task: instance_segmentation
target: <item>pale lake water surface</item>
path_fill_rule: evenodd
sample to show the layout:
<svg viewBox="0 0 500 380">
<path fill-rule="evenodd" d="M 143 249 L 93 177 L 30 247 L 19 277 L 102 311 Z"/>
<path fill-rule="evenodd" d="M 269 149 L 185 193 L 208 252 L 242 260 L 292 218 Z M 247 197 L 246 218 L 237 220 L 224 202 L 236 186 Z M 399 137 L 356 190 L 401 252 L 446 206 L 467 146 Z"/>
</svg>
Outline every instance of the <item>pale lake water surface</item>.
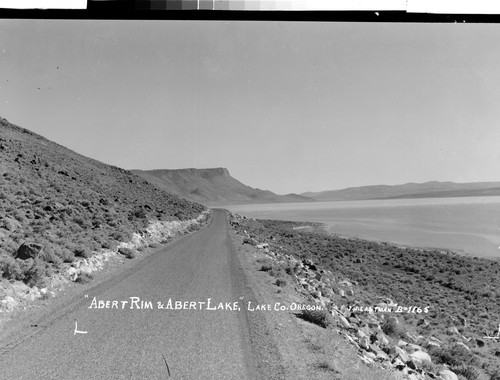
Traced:
<svg viewBox="0 0 500 380">
<path fill-rule="evenodd" d="M 460 253 L 492 258 L 500 258 L 500 196 L 484 197 L 436 198 L 322 202 L 277 204 L 237 205 L 224 206 L 229 210 L 251 218 L 272 219 L 325 223 L 328 232 L 344 236 L 357 237 L 369 240 L 389 242 L 409 247 L 446 249 Z"/>
</svg>

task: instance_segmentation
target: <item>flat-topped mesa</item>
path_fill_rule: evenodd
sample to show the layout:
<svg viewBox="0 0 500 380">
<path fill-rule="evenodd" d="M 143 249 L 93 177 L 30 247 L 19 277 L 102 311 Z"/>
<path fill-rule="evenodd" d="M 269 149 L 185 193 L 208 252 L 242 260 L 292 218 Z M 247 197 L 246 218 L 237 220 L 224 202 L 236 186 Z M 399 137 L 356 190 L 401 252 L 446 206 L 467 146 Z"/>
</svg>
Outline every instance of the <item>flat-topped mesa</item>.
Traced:
<svg viewBox="0 0 500 380">
<path fill-rule="evenodd" d="M 225 168 L 224 168 L 218 167 L 220 168 L 205 169 L 201 169 L 199 170 L 201 178 L 207 178 L 219 176 L 230 176 L 230 175 L 229 171 Z"/>
<path fill-rule="evenodd" d="M 263 190 L 248 186 L 232 177 L 227 169 L 222 167 L 217 168 L 195 169 L 194 168 L 178 169 L 133 170 L 134 173 L 158 187 L 169 192 L 173 193 L 192 201 L 212 206 L 219 205 L 258 203 L 302 202 L 313 201 L 312 199 L 295 194 L 281 195 L 276 194 L 268 190 Z"/>
</svg>

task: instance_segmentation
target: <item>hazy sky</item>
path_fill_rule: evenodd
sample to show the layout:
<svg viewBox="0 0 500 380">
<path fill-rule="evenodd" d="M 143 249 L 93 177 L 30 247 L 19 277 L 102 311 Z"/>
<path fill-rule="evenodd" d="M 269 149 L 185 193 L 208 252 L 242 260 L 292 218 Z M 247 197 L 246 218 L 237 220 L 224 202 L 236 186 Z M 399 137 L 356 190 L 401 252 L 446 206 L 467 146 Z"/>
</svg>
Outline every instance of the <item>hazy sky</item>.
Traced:
<svg viewBox="0 0 500 380">
<path fill-rule="evenodd" d="M 0 20 L 0 116 L 87 156 L 127 169 L 188 168 L 227 167 L 233 176 L 246 184 L 280 193 L 312 191 L 376 184 L 434 181 L 500 181 L 500 25 L 462 24 L 388 24 L 277 22 Z"/>
</svg>

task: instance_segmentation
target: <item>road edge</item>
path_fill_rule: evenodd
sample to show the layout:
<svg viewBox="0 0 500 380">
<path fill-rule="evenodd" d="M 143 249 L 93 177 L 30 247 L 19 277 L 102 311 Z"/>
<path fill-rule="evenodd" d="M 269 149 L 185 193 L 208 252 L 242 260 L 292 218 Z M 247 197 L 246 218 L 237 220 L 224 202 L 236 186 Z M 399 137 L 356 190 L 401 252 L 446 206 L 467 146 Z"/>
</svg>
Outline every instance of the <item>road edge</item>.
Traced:
<svg viewBox="0 0 500 380">
<path fill-rule="evenodd" d="M 264 315 L 260 313 L 251 313 L 247 312 L 246 306 L 250 300 L 253 304 L 258 304 L 258 299 L 252 288 L 248 277 L 243 267 L 239 250 L 235 247 L 230 233 L 229 218 L 228 210 L 220 209 L 224 211 L 226 223 L 227 239 L 230 251 L 229 263 L 232 275 L 231 278 L 233 292 L 243 298 L 242 303 L 242 310 L 240 317 L 243 345 L 243 349 L 247 351 L 250 355 L 247 367 L 251 379 L 260 380 L 285 379 L 285 371 L 281 355 L 270 328 L 267 324 Z"/>
</svg>

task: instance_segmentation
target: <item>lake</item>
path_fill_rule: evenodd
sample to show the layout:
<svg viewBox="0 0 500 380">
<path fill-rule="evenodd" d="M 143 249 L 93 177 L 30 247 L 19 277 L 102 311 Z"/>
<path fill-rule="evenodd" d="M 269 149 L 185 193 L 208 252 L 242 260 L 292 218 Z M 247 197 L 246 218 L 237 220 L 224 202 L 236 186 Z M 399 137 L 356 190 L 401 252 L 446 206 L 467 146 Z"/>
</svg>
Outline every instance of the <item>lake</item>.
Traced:
<svg viewBox="0 0 500 380">
<path fill-rule="evenodd" d="M 405 246 L 423 248 L 434 248 L 450 250 L 460 253 L 492 258 L 500 258 L 500 196 L 482 197 L 373 200 L 351 201 L 240 205 L 224 206 L 229 210 L 248 217 L 255 218 L 319 222 L 325 224 L 328 232 L 351 237 L 357 237 L 369 240 L 389 242 Z"/>
</svg>

